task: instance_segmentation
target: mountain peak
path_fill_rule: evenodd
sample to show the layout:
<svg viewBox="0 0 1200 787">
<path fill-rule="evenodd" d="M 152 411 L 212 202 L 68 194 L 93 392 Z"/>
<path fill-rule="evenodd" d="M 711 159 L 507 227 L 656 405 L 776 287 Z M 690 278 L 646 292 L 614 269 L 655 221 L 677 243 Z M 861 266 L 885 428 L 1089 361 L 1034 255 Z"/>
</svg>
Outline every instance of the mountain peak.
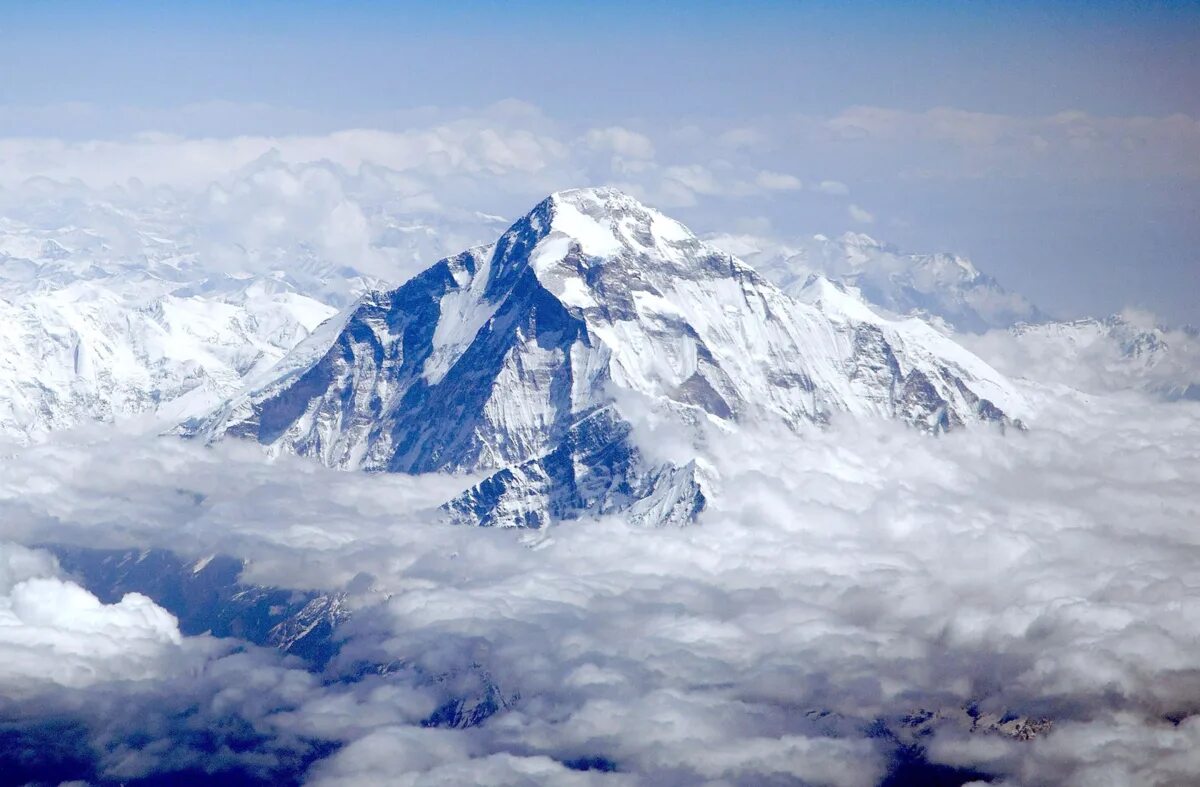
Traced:
<svg viewBox="0 0 1200 787">
<path fill-rule="evenodd" d="M 396 290 L 368 295 L 303 351 L 276 379 L 184 428 L 188 434 L 249 436 L 274 449 L 312 455 L 333 466 L 404 472 L 488 472 L 486 479 L 446 505 L 454 521 L 535 527 L 586 513 L 639 512 L 657 523 L 690 521 L 705 504 L 704 476 L 690 455 L 664 462 L 634 426 L 649 411 L 689 433 L 711 422 L 723 429 L 753 422 L 792 426 L 827 422 L 835 415 L 894 417 L 935 432 L 979 421 L 1008 421 L 1004 412 L 1020 400 L 992 370 L 936 333 L 882 322 L 852 295 L 821 284 L 820 306 L 791 298 L 732 256 L 699 240 L 685 226 L 613 188 L 555 192 L 509 228 L 495 243 L 440 261 Z"/>
<path fill-rule="evenodd" d="M 532 215 L 549 214 L 548 234 L 557 232 L 578 242 L 584 254 L 596 256 L 610 256 L 626 251 L 662 251 L 681 244 L 694 246 L 699 243 L 695 235 L 682 224 L 645 205 L 630 195 L 612 187 L 590 187 L 555 192 L 535 209 Z"/>
<path fill-rule="evenodd" d="M 543 287 L 568 309 L 600 309 L 608 319 L 633 318 L 647 298 L 660 297 L 685 281 L 709 288 L 740 288 L 740 281 L 756 286 L 769 286 L 755 271 L 726 252 L 700 240 L 686 226 L 613 187 L 570 189 L 552 194 L 511 227 L 497 245 L 493 266 L 486 274 L 490 282 L 485 297 L 492 303 L 518 281 L 522 270 L 528 267 Z"/>
<path fill-rule="evenodd" d="M 629 210 L 649 211 L 653 210 L 629 194 L 612 186 L 594 186 L 592 187 L 580 187 L 560 190 L 552 193 L 547 199 L 552 202 L 560 204 L 569 204 L 586 211 L 593 212 L 598 208 L 605 213 L 613 213 Z"/>
</svg>

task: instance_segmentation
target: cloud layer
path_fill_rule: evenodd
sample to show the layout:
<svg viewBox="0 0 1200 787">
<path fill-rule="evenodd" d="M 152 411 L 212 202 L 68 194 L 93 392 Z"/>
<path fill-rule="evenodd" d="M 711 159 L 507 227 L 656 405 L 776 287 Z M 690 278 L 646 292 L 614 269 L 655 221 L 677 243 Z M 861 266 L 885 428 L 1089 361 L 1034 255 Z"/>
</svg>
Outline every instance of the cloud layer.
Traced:
<svg viewBox="0 0 1200 787">
<path fill-rule="evenodd" d="M 334 473 L 294 459 L 267 463 L 246 445 L 205 449 L 177 441 L 86 430 L 26 449 L 0 471 L 0 506 L 6 539 L 170 547 L 196 557 L 222 550 L 250 559 L 248 580 L 297 587 L 346 588 L 355 613 L 325 685 L 257 656 L 266 690 L 285 697 L 236 709 L 280 751 L 310 751 L 302 741 L 324 740 L 343 747 L 311 768 L 311 780 L 346 784 L 399 773 L 412 784 L 491 778 L 492 782 L 685 783 L 704 781 L 870 785 L 886 774 L 896 744 L 872 735 L 876 719 L 903 731 L 902 717 L 923 709 L 943 715 L 925 742 L 933 759 L 1026 783 L 1092 784 L 1101 772 L 1145 784 L 1178 784 L 1192 775 L 1200 678 L 1191 656 L 1200 642 L 1200 556 L 1196 404 L 1165 405 L 1132 395 L 1081 400 L 1044 395 L 1027 434 L 962 433 L 931 440 L 891 425 L 845 423 L 794 438 L 770 434 L 708 437 L 721 479 L 712 507 L 697 528 L 645 532 L 618 521 L 571 522 L 529 541 L 514 533 L 436 526 L 419 513 L 464 479 L 375 477 Z M 489 688 L 510 707 L 475 730 L 424 730 L 420 721 L 452 696 L 477 697 Z M 953 718 L 965 708 L 1053 721 L 1052 729 L 1031 742 L 971 732 Z M 396 664 L 391 671 L 344 683 L 361 663 Z M 234 676 L 206 667 L 218 697 Z"/>
<path fill-rule="evenodd" d="M 817 232 L 832 234 L 871 223 L 887 238 L 914 250 L 970 253 L 1011 288 L 1064 312 L 1115 312 L 1132 298 L 1192 319 L 1189 305 L 1176 296 L 1196 247 L 1189 207 L 1200 182 L 1200 124 L 1193 116 L 1100 116 L 1070 111 L 1030 117 L 938 108 L 917 112 L 861 105 L 828 115 L 777 114 L 732 122 L 717 116 L 674 124 L 619 117 L 591 125 L 563 122 L 519 101 L 504 101 L 475 110 L 429 109 L 406 113 L 384 128 L 353 128 L 328 133 L 190 137 L 153 131 L 105 139 L 0 138 L 0 207 L 6 217 L 39 227 L 68 226 L 114 235 L 108 246 L 133 253 L 139 236 L 128 225 L 158 224 L 156 237 L 183 241 L 213 269 L 255 272 L 302 265 L 314 258 L 394 282 L 434 259 L 495 235 L 488 216 L 516 217 L 552 190 L 589 185 L 613 184 L 658 207 L 676 212 L 699 232 L 753 231 L 786 239 Z M 1134 275 L 1132 258 L 1152 266 L 1157 276 Z M 1092 289 L 1070 286 L 1083 271 L 1091 276 Z"/>
<path fill-rule="evenodd" d="M 0 543 L 0 684 L 4 684 L 8 696 L 31 693 L 45 683 L 74 689 L 101 682 L 134 679 L 152 679 L 158 676 L 180 642 L 180 633 L 173 617 L 144 596 L 130 593 L 117 604 L 105 605 L 78 585 L 60 578 L 53 556 L 8 543 Z"/>
<path fill-rule="evenodd" d="M 894 425 L 835 423 L 826 431 L 704 436 L 719 485 L 699 527 L 645 531 L 616 520 L 572 522 L 537 536 L 437 526 L 427 512 L 473 479 L 343 475 L 291 458 L 268 462 L 251 446 L 211 448 L 109 428 L 86 427 L 0 457 L 0 715 L 28 736 L 3 754 L 40 753 L 65 723 L 78 745 L 34 779 L 118 780 L 181 773 L 353 783 L 797 784 L 872 785 L 887 775 L 899 746 L 918 738 L 912 715 L 928 711 L 919 739 L 933 761 L 994 775 L 1015 784 L 1186 783 L 1198 772 L 1200 604 L 1198 405 L 1164 403 L 1112 386 L 1108 351 L 1082 355 L 1068 378 L 1048 375 L 1062 355 L 1052 348 L 1032 357 L 1005 335 L 987 352 L 1040 379 L 1088 388 L 1092 397 L 1033 383 L 1029 434 L 960 433 L 931 440 Z M 228 274 L 271 273 L 334 302 L 373 278 L 396 282 L 440 255 L 483 239 L 551 189 L 612 181 L 657 204 L 710 217 L 715 228 L 767 234 L 804 201 L 842 223 L 893 221 L 868 191 L 879 178 L 941 183 L 988 177 L 1054 178 L 1087 184 L 1200 177 L 1196 122 L 1189 118 L 1008 117 L 943 109 L 917 113 L 859 107 L 831 117 L 781 117 L 728 127 L 649 128 L 633 121 L 570 129 L 511 101 L 477 113 L 433 113 L 405 131 L 350 130 L 326 135 L 192 139 L 156 134 L 106 141 L 0 140 L 5 292 L 113 266 L 118 278 L 133 270 L 176 271 L 189 284 Z M 29 545 L 49 542 L 127 548 L 167 547 L 195 560 L 221 551 L 249 560 L 246 582 L 343 591 L 352 614 L 338 657 L 322 675 L 269 651 L 205 637 L 181 637 L 171 616 L 144 596 L 104 604 Z M 1052 721 L 1033 742 L 970 731 L 970 713 Z M 462 731 L 425 726 L 441 707 L 499 708 L 483 725 Z M 73 255 L 26 269 L 23 259 L 54 252 L 53 240 Z M 657 443 L 678 447 L 682 436 L 660 433 Z"/>
</svg>

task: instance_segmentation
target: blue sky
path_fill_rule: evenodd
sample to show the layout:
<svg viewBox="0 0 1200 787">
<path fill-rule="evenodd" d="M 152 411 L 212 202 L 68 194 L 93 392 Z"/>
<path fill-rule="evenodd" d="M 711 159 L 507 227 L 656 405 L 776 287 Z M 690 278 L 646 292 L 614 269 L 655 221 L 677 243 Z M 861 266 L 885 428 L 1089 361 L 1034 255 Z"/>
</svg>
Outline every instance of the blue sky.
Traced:
<svg viewBox="0 0 1200 787">
<path fill-rule="evenodd" d="M 89 101 L 158 106 L 210 100 L 261 101 L 310 109 L 334 123 L 337 113 L 366 113 L 422 104 L 481 104 L 506 96 L 536 103 L 556 115 L 718 113 L 750 114 L 777 110 L 781 101 L 794 111 L 831 112 L 853 103 L 920 108 L 943 105 L 994 112 L 1040 114 L 1071 108 L 1106 114 L 1199 113 L 1200 3 L 814 3 L 518 2 L 409 3 L 171 3 L 6 3 L 0 26 L 7 35 L 2 55 L 5 104 Z"/>
<path fill-rule="evenodd" d="M 759 168 L 792 174 L 804 181 L 836 180 L 849 186 L 847 201 L 871 213 L 871 226 L 852 226 L 844 205 L 820 199 L 807 190 L 734 203 L 715 194 L 675 211 L 702 230 L 731 230 L 758 222 L 780 235 L 861 229 L 914 250 L 969 252 L 980 267 L 1064 316 L 1113 311 L 1127 304 L 1151 308 L 1171 320 L 1200 321 L 1194 293 L 1200 290 L 1200 184 L 1193 157 L 1200 157 L 1195 124 L 1200 112 L 1200 3 L 666 3 L 467 2 L 438 4 L 333 3 L 74 3 L 0 4 L 0 136 L 78 140 L 122 138 L 145 130 L 197 136 L 320 134 L 347 128 L 407 129 L 448 112 L 470 112 L 509 98 L 526 103 L 563 134 L 612 125 L 632 129 L 654 140 L 659 161 L 711 167 L 729 157 L 680 130 L 695 129 L 713 138 L 736 127 L 766 130 L 770 140 L 736 152 Z M 1069 161 L 1052 149 L 1040 162 L 1000 156 L 1016 126 L 1035 143 L 1043 132 L 1026 126 L 1068 111 L 1085 113 L 1071 144 L 1093 135 L 1105 142 Z M 795 132 L 859 107 L 914 113 L 872 130 L 869 146 Z M 922 115 L 940 107 L 987 116 L 987 132 L 968 116 L 946 142 L 943 120 Z M 1128 130 L 1128 119 L 1153 118 L 1162 128 Z M 989 150 L 968 150 L 982 132 Z M 516 204 L 500 203 L 494 212 L 517 210 Z"/>
</svg>

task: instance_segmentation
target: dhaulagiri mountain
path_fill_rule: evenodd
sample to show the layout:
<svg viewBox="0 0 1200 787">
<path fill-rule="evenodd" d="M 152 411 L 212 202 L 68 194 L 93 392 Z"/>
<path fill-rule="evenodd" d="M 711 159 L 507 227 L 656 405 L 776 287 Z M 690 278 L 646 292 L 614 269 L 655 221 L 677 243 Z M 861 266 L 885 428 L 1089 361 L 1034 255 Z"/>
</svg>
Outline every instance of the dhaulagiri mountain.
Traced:
<svg viewBox="0 0 1200 787">
<path fill-rule="evenodd" d="M 97 199 L 76 206 L 41 209 L 32 217 L 0 216 L 0 445 L 39 442 L 62 430 L 92 421 L 111 421 L 156 430 L 205 413 L 282 374 L 276 364 L 317 326 L 368 289 L 392 288 L 402 280 L 377 278 L 387 270 L 402 278 L 416 261 L 432 259 L 468 241 L 497 235 L 508 225 L 495 216 L 458 217 L 410 216 L 403 222 L 381 209 L 370 248 L 392 262 L 357 266 L 330 258 L 320 249 L 282 237 L 236 253 L 204 240 L 214 233 L 211 218 L 176 203 L 168 211 L 119 208 Z M 848 309 L 860 299 L 893 323 L 917 316 L 983 357 L 1012 378 L 1063 384 L 1092 394 L 1134 389 L 1165 400 L 1200 397 L 1200 334 L 1194 328 L 1160 326 L 1152 315 L 1130 312 L 1101 320 L 1047 321 L 1041 310 L 954 254 L 907 254 L 858 233 L 834 238 L 819 236 L 787 245 L 751 236 L 713 236 L 713 245 L 752 263 L 758 272 L 798 301 L 813 302 L 825 276 Z"/>
<path fill-rule="evenodd" d="M 980 425 L 1021 426 L 1022 394 L 1001 374 L 921 319 L 886 319 L 873 312 L 855 292 L 816 275 L 789 295 L 732 255 L 702 241 L 680 223 L 614 189 L 594 188 L 558 192 L 537 205 L 492 243 L 440 260 L 396 289 L 370 292 L 318 328 L 277 365 L 270 380 L 179 426 L 179 433 L 210 442 L 227 438 L 254 440 L 273 452 L 299 453 L 335 468 L 406 473 L 446 472 L 482 475 L 484 479 L 444 505 L 446 517 L 463 524 L 536 528 L 585 515 L 617 513 L 650 526 L 691 522 L 705 506 L 711 489 L 702 450 L 692 460 L 665 459 L 638 425 L 647 413 L 688 433 L 707 427 L 735 430 L 751 424 L 778 424 L 796 430 L 842 418 L 893 418 L 932 433 Z"/>
</svg>

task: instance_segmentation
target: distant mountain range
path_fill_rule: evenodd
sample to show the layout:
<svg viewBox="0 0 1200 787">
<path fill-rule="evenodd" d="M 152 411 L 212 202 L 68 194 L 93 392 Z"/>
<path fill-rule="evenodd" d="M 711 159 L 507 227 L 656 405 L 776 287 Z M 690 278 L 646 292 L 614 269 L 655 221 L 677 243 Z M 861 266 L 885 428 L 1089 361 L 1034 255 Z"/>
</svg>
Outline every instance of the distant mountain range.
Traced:
<svg viewBox="0 0 1200 787">
<path fill-rule="evenodd" d="M 741 256 L 788 293 L 797 290 L 813 275 L 824 275 L 856 289 L 869 303 L 897 315 L 916 315 L 943 321 L 958 331 L 977 333 L 1018 324 L 1043 322 L 1049 318 L 1024 296 L 1007 291 L 993 278 L 978 271 L 968 258 L 952 254 L 914 254 L 902 252 L 863 233 L 846 233 L 835 239 L 820 235 L 786 244 L 774 244 L 752 236 L 725 235 L 712 237 L 713 243 Z"/>
<path fill-rule="evenodd" d="M 1147 315 L 1130 311 L 1106 318 L 1016 325 L 1006 331 L 968 338 L 967 344 L 1010 373 L 1045 382 L 1057 383 L 1093 393 L 1138 390 L 1164 400 L 1200 400 L 1200 331 L 1190 326 L 1168 328 L 1158 325 Z"/>
<path fill-rule="evenodd" d="M 1026 298 L 1008 292 L 961 256 L 905 254 L 859 233 L 777 246 L 746 236 L 722 236 L 702 242 L 680 227 L 678 237 L 636 235 L 636 224 L 677 228 L 678 224 L 613 191 L 567 192 L 543 206 L 590 199 L 577 226 L 532 229 L 523 239 L 506 232 L 500 242 L 448 258 L 394 291 L 376 277 L 323 258 L 319 249 L 301 246 L 243 252 L 259 261 L 253 275 L 208 258 L 213 251 L 183 217 L 158 209 L 137 213 L 100 204 L 81 203 L 62 216 L 35 214 L 38 224 L 0 218 L 0 439 L 27 442 L 85 421 L 138 420 L 153 430 L 202 416 L 252 390 L 258 396 L 329 352 L 342 328 L 365 330 L 388 314 L 408 312 L 403 298 L 438 302 L 419 307 L 433 321 L 425 360 L 384 385 L 396 359 L 370 383 L 358 358 L 357 383 L 394 406 L 421 390 L 443 392 L 480 329 L 498 313 L 519 321 L 517 277 L 492 285 L 492 258 L 501 244 L 524 243 L 544 254 L 542 232 L 579 247 L 579 263 L 537 264 L 514 247 L 497 266 L 534 271 L 526 294 L 557 302 L 590 358 L 611 371 L 582 373 L 589 385 L 627 385 L 632 393 L 731 423 L 760 411 L 793 423 L 867 411 L 913 421 L 945 415 L 941 428 L 971 421 L 971 406 L 954 382 L 1008 412 L 961 373 L 939 361 L 963 342 L 1013 378 L 1054 379 L 1095 392 L 1135 387 L 1166 398 L 1195 398 L 1200 387 L 1200 339 L 1189 329 L 1167 329 L 1127 315 L 1100 320 L 1052 322 Z M 320 442 L 285 436 L 265 441 L 279 448 L 317 454 L 333 466 L 497 472 L 543 456 L 573 418 L 606 398 L 601 394 L 570 392 L 584 399 L 537 414 L 495 414 L 477 400 L 473 416 L 516 426 L 499 430 L 512 442 L 493 446 L 490 437 L 428 436 L 409 458 L 381 459 L 400 423 L 363 424 L 374 412 L 361 402 L 348 409 L 345 434 L 322 422 Z M 410 223 L 384 219 L 379 240 L 392 257 L 417 259 L 466 234 L 466 217 L 444 232 L 430 216 Z M 662 495 L 695 473 L 665 475 L 652 484 Z M 913 370 L 930 379 L 934 395 L 919 405 Z M 559 470 L 533 464 L 523 470 L 538 478 Z M 749 321 L 766 339 L 739 338 Z M 299 345 L 327 318 L 335 319 L 312 341 Z M 776 354 L 750 363 L 740 356 L 752 351 Z M 614 365 L 597 354 L 620 344 Z M 480 216 L 478 232 L 497 225 L 495 217 Z M 668 299 L 679 315 L 652 302 L 652 296 Z M 626 218 L 587 215 L 610 209 Z M 773 304 L 746 314 L 749 303 Z M 753 294 L 726 302 L 740 288 Z M 615 498 L 598 510 L 626 505 Z M 1055 365 L 1075 371 L 1057 377 Z"/>
</svg>

